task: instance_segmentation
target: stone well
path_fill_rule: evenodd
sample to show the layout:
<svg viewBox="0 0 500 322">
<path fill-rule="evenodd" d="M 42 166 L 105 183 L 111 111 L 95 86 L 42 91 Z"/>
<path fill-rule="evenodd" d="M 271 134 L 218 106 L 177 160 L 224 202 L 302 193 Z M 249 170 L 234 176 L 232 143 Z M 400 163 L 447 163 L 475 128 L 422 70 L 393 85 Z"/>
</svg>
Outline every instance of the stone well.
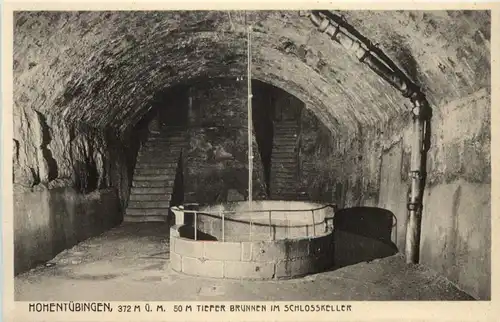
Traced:
<svg viewBox="0 0 500 322">
<path fill-rule="evenodd" d="M 171 228 L 170 241 L 170 250 L 171 268 L 175 271 L 194 276 L 235 279 L 251 279 L 262 280 L 297 277 L 323 271 L 333 265 L 334 250 L 332 221 L 334 212 L 332 206 L 306 202 L 274 201 L 257 201 L 252 203 L 251 212 L 248 202 L 243 202 L 204 207 L 193 210 L 185 210 L 181 207 L 172 207 L 176 217 L 176 225 Z"/>
</svg>

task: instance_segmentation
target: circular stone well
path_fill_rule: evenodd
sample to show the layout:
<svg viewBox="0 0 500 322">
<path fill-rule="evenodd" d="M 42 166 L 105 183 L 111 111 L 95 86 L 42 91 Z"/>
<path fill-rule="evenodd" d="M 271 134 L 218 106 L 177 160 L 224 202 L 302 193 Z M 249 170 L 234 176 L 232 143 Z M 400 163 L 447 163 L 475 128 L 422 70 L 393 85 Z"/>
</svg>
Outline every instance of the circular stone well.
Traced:
<svg viewBox="0 0 500 322">
<path fill-rule="evenodd" d="M 229 203 L 186 210 L 181 207 L 172 207 L 176 220 L 176 225 L 171 228 L 170 241 L 170 252 L 171 268 L 175 271 L 195 276 L 236 279 L 256 279 L 261 280 L 298 277 L 323 271 L 333 265 L 333 224 L 334 206 L 315 203 L 292 201 L 254 201 L 250 210 L 248 202 Z"/>
</svg>

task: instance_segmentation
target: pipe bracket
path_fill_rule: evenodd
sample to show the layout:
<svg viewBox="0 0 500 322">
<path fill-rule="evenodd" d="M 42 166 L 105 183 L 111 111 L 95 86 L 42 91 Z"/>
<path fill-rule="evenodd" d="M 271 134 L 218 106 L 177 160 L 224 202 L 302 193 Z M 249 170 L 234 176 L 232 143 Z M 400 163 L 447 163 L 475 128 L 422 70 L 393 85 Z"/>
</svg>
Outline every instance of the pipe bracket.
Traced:
<svg viewBox="0 0 500 322">
<path fill-rule="evenodd" d="M 407 205 L 408 212 L 409 211 L 413 211 L 418 212 L 420 211 L 422 207 L 422 203 L 420 202 L 409 202 Z"/>
<path fill-rule="evenodd" d="M 340 25 L 337 26 L 333 28 L 335 29 L 331 37 L 331 39 L 336 40 L 336 38 L 338 34 L 340 31 Z"/>
<path fill-rule="evenodd" d="M 330 23 L 328 19 L 326 18 L 325 17 L 318 27 L 318 30 L 322 32 L 325 32 L 328 27 Z"/>
<path fill-rule="evenodd" d="M 413 170 L 415 171 L 410 171 L 409 173 L 409 177 L 413 179 L 416 179 L 421 180 L 423 177 L 421 171 L 417 170 Z"/>
<path fill-rule="evenodd" d="M 359 59 L 360 62 L 364 62 L 364 61 L 371 53 L 370 49 L 366 49 L 368 50 L 365 50 L 363 54 Z"/>
</svg>

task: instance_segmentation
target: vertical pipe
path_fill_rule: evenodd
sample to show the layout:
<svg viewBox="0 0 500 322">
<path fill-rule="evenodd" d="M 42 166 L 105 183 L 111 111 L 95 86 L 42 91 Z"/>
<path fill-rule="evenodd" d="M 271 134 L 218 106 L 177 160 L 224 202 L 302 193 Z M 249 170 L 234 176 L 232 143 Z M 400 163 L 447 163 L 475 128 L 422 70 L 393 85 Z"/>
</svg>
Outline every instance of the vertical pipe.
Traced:
<svg viewBox="0 0 500 322">
<path fill-rule="evenodd" d="M 420 198 L 421 198 L 422 182 L 422 161 L 424 120 L 423 120 L 420 102 L 416 101 L 413 111 L 414 115 L 413 120 L 413 134 L 411 158 L 411 171 L 410 169 L 411 186 L 408 205 L 408 209 L 409 213 L 407 225 L 405 251 L 406 262 L 409 264 L 414 263 L 418 263 L 419 259 L 420 234 L 421 230 L 421 220 L 422 204 Z"/>
<path fill-rule="evenodd" d="M 226 241 L 225 240 L 225 216 L 224 212 L 221 213 L 222 219 L 222 242 Z"/>
<path fill-rule="evenodd" d="M 269 228 L 270 236 L 270 240 L 273 240 L 272 227 L 271 212 L 272 211 L 267 212 L 269 213 Z"/>
<path fill-rule="evenodd" d="M 250 216 L 250 226 L 249 237 L 249 241 L 252 241 L 252 224 L 253 222 L 252 217 L 252 213 Z"/>
<path fill-rule="evenodd" d="M 196 242 L 197 240 L 197 213 L 195 210 L 194 215 L 194 238 Z"/>
<path fill-rule="evenodd" d="M 252 113 L 252 98 L 251 75 L 251 34 L 252 28 L 250 25 L 248 28 L 247 51 L 247 58 L 248 62 L 247 67 L 248 67 L 247 74 L 248 98 L 248 118 L 247 122 L 248 134 L 248 194 L 249 210 L 252 211 L 252 205 L 253 189 L 252 185 L 253 177 L 253 151 L 252 124 L 253 120 Z"/>
<path fill-rule="evenodd" d="M 311 210 L 312 215 L 313 229 L 313 236 L 316 236 L 316 230 L 315 223 L 314 210 Z"/>
<path fill-rule="evenodd" d="M 285 236 L 286 238 L 284 239 L 289 239 L 290 231 L 290 225 L 288 217 L 288 214 L 286 214 L 285 217 L 285 225 L 286 223 L 285 230 Z"/>
</svg>

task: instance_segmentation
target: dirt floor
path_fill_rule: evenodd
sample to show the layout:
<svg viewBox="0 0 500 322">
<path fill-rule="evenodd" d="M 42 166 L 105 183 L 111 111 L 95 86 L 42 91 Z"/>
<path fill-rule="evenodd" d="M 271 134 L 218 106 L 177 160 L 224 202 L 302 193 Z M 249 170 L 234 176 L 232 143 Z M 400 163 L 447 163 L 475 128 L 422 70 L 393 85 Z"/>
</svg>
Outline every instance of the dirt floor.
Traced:
<svg viewBox="0 0 500 322">
<path fill-rule="evenodd" d="M 15 282 L 15 299 L 19 301 L 52 300 L 66 301 L 87 300 L 145 301 L 220 300 L 355 300 L 472 300 L 473 298 L 459 290 L 444 278 L 432 271 L 419 265 L 406 265 L 401 255 L 396 255 L 348 266 L 298 279 L 275 281 L 249 281 L 196 278 L 176 273 L 170 270 L 169 263 L 168 226 L 163 224 L 127 223 L 115 228 L 98 237 L 87 240 L 61 253 L 48 263 L 16 277 Z"/>
</svg>

